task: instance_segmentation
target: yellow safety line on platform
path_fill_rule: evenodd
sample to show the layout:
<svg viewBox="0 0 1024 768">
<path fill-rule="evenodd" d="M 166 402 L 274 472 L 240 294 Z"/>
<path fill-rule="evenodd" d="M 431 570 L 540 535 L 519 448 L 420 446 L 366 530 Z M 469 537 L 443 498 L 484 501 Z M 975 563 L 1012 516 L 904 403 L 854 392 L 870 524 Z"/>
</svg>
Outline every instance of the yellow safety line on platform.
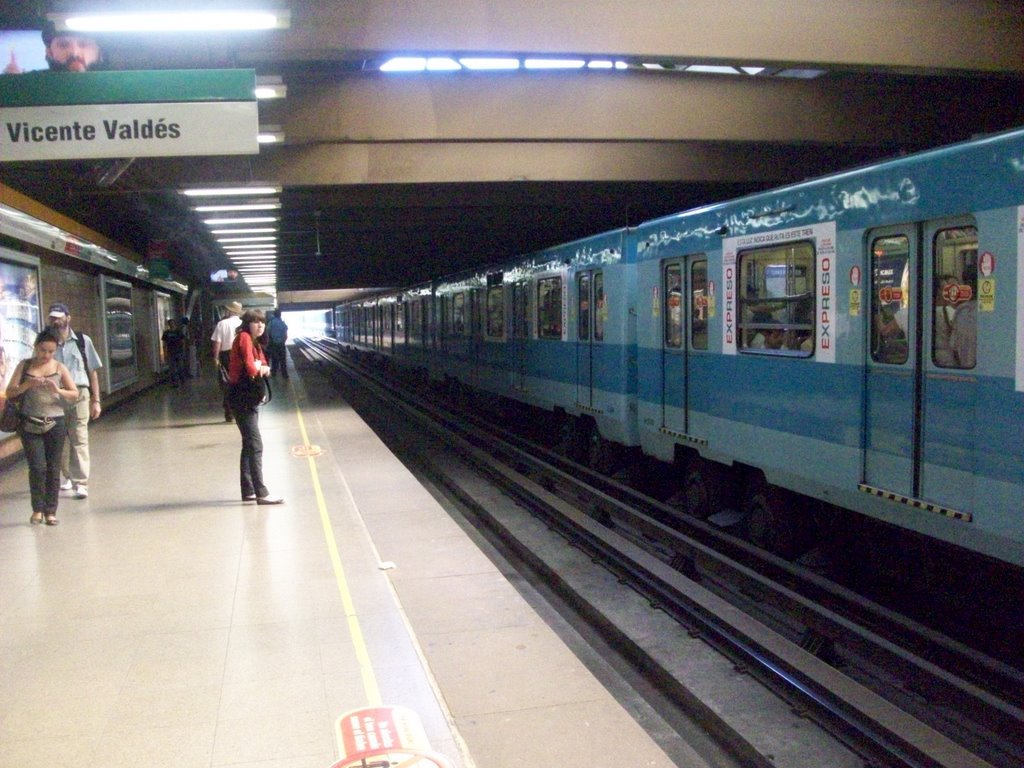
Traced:
<svg viewBox="0 0 1024 768">
<path fill-rule="evenodd" d="M 380 692 L 370 659 L 367 647 L 355 609 L 329 517 L 317 470 L 314 455 L 307 458 L 315 494 L 327 545 L 357 658 L 368 703 L 372 706 L 380 706 L 382 701 Z M 296 412 L 303 444 L 310 445 L 301 409 L 296 405 Z"/>
</svg>

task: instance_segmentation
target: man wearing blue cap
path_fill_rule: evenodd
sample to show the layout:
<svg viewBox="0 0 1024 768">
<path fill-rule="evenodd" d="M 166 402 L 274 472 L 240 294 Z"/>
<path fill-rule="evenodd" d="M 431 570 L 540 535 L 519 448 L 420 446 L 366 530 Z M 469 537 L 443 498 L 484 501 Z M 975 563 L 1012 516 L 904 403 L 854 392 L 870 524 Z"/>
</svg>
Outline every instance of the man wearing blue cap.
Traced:
<svg viewBox="0 0 1024 768">
<path fill-rule="evenodd" d="M 102 362 L 90 337 L 83 333 L 77 333 L 71 329 L 69 308 L 64 303 L 54 303 L 49 308 L 49 325 L 57 334 L 61 340 L 55 357 L 69 369 L 79 392 L 78 399 L 67 407 L 64 421 L 67 429 L 67 438 L 62 463 L 62 473 L 65 478 L 60 490 L 73 491 L 74 498 L 87 499 L 90 462 L 88 432 L 89 420 L 99 418 L 101 411 L 101 400 L 97 370 L 102 367 Z"/>
</svg>

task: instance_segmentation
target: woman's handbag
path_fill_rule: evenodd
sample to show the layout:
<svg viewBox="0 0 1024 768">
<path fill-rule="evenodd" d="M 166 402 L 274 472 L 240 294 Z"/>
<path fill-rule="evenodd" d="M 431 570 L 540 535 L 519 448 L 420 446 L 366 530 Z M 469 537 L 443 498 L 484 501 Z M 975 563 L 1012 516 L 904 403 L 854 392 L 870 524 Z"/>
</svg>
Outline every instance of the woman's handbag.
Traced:
<svg viewBox="0 0 1024 768">
<path fill-rule="evenodd" d="M 252 409 L 270 402 L 272 395 L 270 384 L 266 377 L 260 376 L 250 377 L 245 375 L 238 383 L 231 385 L 229 400 L 233 406 L 236 405 L 241 408 Z"/>
<path fill-rule="evenodd" d="M 21 421 L 20 414 L 20 405 L 18 400 L 8 399 L 0 416 L 0 431 L 7 432 L 16 432 Z"/>
<path fill-rule="evenodd" d="M 15 432 L 19 427 L 21 422 L 20 405 L 20 399 L 15 399 L 7 398 L 0 420 L 0 431 L 7 432 Z M 22 373 L 19 385 L 24 382 L 27 372 L 28 362 L 23 360 Z"/>
</svg>

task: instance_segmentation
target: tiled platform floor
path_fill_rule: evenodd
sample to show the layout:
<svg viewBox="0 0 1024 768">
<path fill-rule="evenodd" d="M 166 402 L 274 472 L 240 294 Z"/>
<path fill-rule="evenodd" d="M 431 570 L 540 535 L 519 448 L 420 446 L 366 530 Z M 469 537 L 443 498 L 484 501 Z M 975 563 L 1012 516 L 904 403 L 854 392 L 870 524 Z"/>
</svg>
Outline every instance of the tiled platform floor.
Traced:
<svg viewBox="0 0 1024 768">
<path fill-rule="evenodd" d="M 25 464 L 0 470 L 0 768 L 166 767 L 327 768 L 340 758 L 334 723 L 344 712 L 376 704 L 409 706 L 420 718 L 431 746 L 458 768 L 533 766 L 670 766 L 671 762 L 511 587 L 489 561 L 347 405 L 316 382 L 293 378 L 261 415 L 268 486 L 288 499 L 280 508 L 240 503 L 237 482 L 239 432 L 223 421 L 214 382 L 194 379 L 178 390 L 163 386 L 105 415 L 92 426 L 92 478 L 88 500 L 61 499 L 59 527 L 31 526 Z M 307 444 L 323 449 L 318 458 L 292 455 Z"/>
</svg>

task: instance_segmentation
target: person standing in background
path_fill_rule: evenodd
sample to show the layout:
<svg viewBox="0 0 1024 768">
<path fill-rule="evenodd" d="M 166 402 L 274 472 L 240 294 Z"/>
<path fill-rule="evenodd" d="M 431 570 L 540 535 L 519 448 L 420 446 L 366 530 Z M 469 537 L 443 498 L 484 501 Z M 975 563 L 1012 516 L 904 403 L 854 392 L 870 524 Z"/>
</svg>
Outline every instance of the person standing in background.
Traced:
<svg viewBox="0 0 1024 768">
<path fill-rule="evenodd" d="M 166 323 L 166 328 L 161 338 L 165 346 L 165 352 L 169 366 L 171 383 L 173 387 L 177 387 L 187 379 L 185 356 L 185 339 L 184 335 L 175 322 L 173 318 L 167 318 Z"/>
<path fill-rule="evenodd" d="M 189 317 L 183 316 L 180 321 L 179 328 L 183 337 L 185 348 L 185 372 L 186 378 L 197 378 L 199 375 L 198 361 L 195 348 L 193 328 Z"/>
<path fill-rule="evenodd" d="M 73 491 L 74 498 L 87 499 L 90 468 L 90 457 L 88 427 L 90 420 L 98 419 L 102 411 L 97 370 L 102 367 L 102 362 L 90 337 L 83 333 L 76 333 L 71 326 L 71 316 L 67 304 L 55 303 L 50 306 L 48 314 L 48 326 L 56 333 L 59 343 L 56 353 L 56 360 L 68 368 L 78 389 L 78 398 L 67 407 L 64 421 L 68 440 L 63 452 L 62 471 L 65 479 L 59 488 L 64 491 Z"/>
<path fill-rule="evenodd" d="M 224 308 L 228 314 L 217 323 L 211 336 L 212 346 L 212 354 L 222 393 L 222 403 L 226 422 L 232 422 L 234 417 L 228 397 L 229 391 L 227 379 L 231 347 L 234 342 L 237 328 L 241 325 L 242 306 L 237 300 L 226 304 Z"/>
<path fill-rule="evenodd" d="M 286 343 L 288 336 L 288 327 L 281 317 L 281 309 L 273 310 L 272 315 L 267 327 L 269 341 L 268 350 L 272 376 L 276 377 L 279 372 L 283 375 L 284 380 L 289 378 L 286 355 Z"/>
</svg>

